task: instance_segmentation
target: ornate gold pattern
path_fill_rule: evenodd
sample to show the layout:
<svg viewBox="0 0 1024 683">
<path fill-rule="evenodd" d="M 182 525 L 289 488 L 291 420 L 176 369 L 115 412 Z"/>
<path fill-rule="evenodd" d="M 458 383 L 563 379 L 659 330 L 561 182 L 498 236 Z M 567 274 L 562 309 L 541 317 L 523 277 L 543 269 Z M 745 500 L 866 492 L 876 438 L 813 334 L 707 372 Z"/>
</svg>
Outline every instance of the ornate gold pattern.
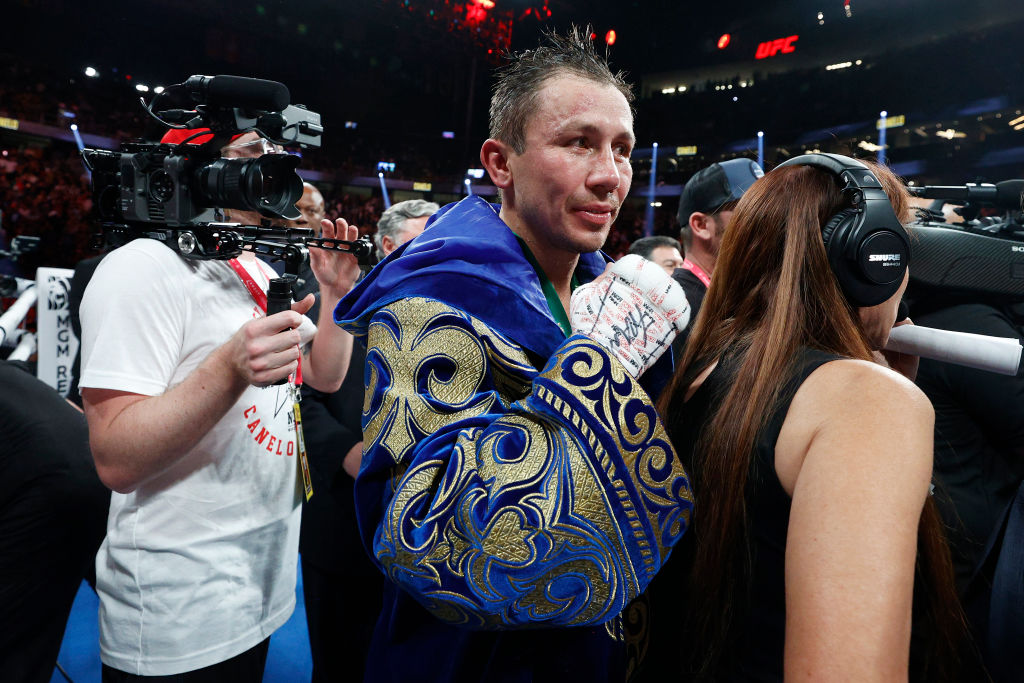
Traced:
<svg viewBox="0 0 1024 683">
<path fill-rule="evenodd" d="M 364 441 L 366 449 L 376 446 L 378 437 L 384 432 L 380 445 L 391 454 L 393 462 L 400 463 L 420 435 L 430 434 L 451 421 L 453 413 L 457 412 L 460 418 L 485 412 L 493 397 L 476 394 L 484 377 L 484 359 L 488 353 L 478 338 L 464 328 L 443 322 L 443 318 L 457 312 L 437 302 L 424 299 L 411 299 L 398 302 L 391 311 L 384 309 L 382 320 L 375 316 L 368 329 L 368 348 L 373 354 L 368 381 L 364 409 Z M 370 389 L 390 384 L 383 403 L 369 416 L 373 394 Z M 415 383 L 421 379 L 427 380 L 426 395 L 444 405 L 444 410 L 437 410 L 427 402 Z M 387 377 L 379 377 L 380 370 L 387 368 Z"/>
<path fill-rule="evenodd" d="M 393 463 L 392 495 L 375 540 L 375 552 L 384 569 L 441 620 L 479 628 L 609 622 L 643 589 L 688 521 L 691 501 L 687 479 L 645 394 L 619 364 L 592 343 L 567 344 L 540 375 L 522 349 L 477 320 L 438 301 L 417 298 L 398 301 L 375 313 L 368 330 L 368 387 L 363 419 L 367 457 Z M 609 633 L 622 640 L 620 622 Z"/>
<path fill-rule="evenodd" d="M 619 362 L 592 346 L 574 349 L 571 371 L 574 376 L 572 382 L 566 385 L 573 398 L 583 406 L 582 413 L 588 413 L 599 419 L 605 432 L 613 437 L 616 448 L 627 470 L 626 476 L 644 499 L 644 512 L 651 527 L 656 530 L 658 558 L 654 558 L 642 538 L 643 527 L 631 502 L 624 480 L 616 476 L 615 468 L 606 450 L 600 462 L 621 500 L 631 526 L 641 545 L 645 568 L 651 578 L 665 557 L 667 541 L 677 539 L 689 524 L 693 501 L 692 493 L 684 469 L 675 455 L 666 431 L 642 388 L 631 379 Z M 564 404 L 554 399 L 552 392 L 541 392 L 539 397 L 552 402 L 561 412 L 565 410 Z M 542 377 L 554 380 L 561 378 L 558 366 L 548 370 Z M 583 425 L 580 430 L 588 434 L 588 442 L 595 442 L 592 430 Z M 680 508 L 675 501 L 681 499 L 690 504 Z M 609 370 L 610 382 L 602 379 Z"/>
</svg>

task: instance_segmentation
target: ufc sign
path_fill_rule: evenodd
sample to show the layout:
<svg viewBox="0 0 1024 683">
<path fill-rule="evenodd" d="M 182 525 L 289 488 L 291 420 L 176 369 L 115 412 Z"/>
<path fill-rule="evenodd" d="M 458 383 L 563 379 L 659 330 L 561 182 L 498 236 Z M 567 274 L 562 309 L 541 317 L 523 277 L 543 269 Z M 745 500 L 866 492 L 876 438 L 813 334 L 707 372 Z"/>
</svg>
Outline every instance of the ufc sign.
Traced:
<svg viewBox="0 0 1024 683">
<path fill-rule="evenodd" d="M 759 44 L 755 56 L 756 60 L 774 56 L 779 53 L 790 53 L 795 51 L 794 43 L 798 40 L 799 35 L 793 35 L 785 38 L 781 38 Z"/>
</svg>

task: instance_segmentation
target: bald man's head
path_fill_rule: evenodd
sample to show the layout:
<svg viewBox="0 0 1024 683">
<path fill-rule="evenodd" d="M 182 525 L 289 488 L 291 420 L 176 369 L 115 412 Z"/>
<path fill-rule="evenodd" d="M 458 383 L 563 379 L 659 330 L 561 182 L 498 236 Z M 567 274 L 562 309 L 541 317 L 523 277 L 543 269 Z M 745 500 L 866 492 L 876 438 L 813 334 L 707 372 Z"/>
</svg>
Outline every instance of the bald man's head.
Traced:
<svg viewBox="0 0 1024 683">
<path fill-rule="evenodd" d="M 318 237 L 321 233 L 321 221 L 325 216 L 325 204 L 321 193 L 311 183 L 303 182 L 303 195 L 295 205 L 302 217 L 293 222 L 293 227 L 312 228 Z"/>
</svg>

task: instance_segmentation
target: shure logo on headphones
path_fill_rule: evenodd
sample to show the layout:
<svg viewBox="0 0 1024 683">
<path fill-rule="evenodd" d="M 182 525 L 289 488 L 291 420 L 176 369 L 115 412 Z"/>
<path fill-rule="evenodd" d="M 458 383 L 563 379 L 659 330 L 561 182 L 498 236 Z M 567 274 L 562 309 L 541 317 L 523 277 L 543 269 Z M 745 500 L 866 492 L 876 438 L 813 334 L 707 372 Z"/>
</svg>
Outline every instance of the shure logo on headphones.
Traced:
<svg viewBox="0 0 1024 683">
<path fill-rule="evenodd" d="M 898 264 L 901 260 L 901 254 L 869 254 L 869 262 L 881 262 L 885 263 L 890 262 L 896 262 L 892 264 L 894 265 Z"/>
</svg>

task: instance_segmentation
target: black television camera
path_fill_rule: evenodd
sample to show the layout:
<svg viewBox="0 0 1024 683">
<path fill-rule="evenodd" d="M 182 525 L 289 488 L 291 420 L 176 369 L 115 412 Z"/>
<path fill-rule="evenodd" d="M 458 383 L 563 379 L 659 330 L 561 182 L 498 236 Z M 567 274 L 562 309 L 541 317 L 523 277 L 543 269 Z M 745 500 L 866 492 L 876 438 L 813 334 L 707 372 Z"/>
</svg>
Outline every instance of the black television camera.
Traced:
<svg viewBox="0 0 1024 683">
<path fill-rule="evenodd" d="M 93 204 L 103 231 L 102 240 L 115 247 L 139 237 L 158 238 L 186 257 L 205 259 L 230 259 L 246 248 L 274 259 L 284 259 L 291 273 L 305 257 L 306 245 L 352 252 L 363 260 L 373 253 L 372 243 L 365 239 L 353 242 L 315 238 L 311 229 L 269 227 L 269 219 L 299 219 L 295 204 L 302 196 L 302 181 L 296 171 L 299 157 L 289 154 L 268 154 L 255 158 L 221 158 L 221 150 L 235 135 L 252 131 L 273 143 L 311 148 L 320 147 L 323 130 L 319 114 L 299 105 L 291 105 L 289 89 L 279 82 L 235 76 L 191 76 L 184 83 L 167 88 L 143 108 L 165 127 L 187 129 L 205 128 L 176 144 L 162 144 L 143 141 L 123 144 L 119 152 L 91 149 L 81 151 L 86 166 L 92 173 Z M 220 209 L 234 209 L 258 212 L 265 219 L 259 227 L 224 223 Z"/>
<path fill-rule="evenodd" d="M 919 291 L 940 291 L 1020 300 L 1024 295 L 1024 181 L 1016 179 L 993 184 L 970 184 L 962 186 L 929 186 L 908 188 L 913 195 L 936 200 L 932 206 L 919 212 L 918 220 L 909 226 L 912 256 L 910 271 L 911 286 Z M 955 211 L 966 220 L 962 223 L 947 223 L 941 209 L 945 203 L 960 205 Z"/>
</svg>

